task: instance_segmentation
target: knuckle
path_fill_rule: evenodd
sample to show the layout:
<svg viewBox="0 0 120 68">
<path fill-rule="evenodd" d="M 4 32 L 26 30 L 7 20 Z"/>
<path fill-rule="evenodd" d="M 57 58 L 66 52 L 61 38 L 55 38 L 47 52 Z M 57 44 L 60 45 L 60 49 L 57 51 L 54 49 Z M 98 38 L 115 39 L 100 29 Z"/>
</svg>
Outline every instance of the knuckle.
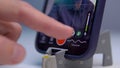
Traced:
<svg viewBox="0 0 120 68">
<path fill-rule="evenodd" d="M 13 23 L 13 29 L 11 30 L 13 30 L 17 33 L 21 33 L 22 32 L 22 28 L 20 24 L 16 23 Z"/>
</svg>

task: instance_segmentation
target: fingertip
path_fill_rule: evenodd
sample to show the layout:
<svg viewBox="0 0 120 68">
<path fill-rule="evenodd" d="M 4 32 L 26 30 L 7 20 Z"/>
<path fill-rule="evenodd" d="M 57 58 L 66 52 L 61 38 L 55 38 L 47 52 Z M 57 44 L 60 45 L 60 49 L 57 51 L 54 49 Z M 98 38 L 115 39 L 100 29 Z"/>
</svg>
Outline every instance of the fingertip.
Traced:
<svg viewBox="0 0 120 68">
<path fill-rule="evenodd" d="M 46 35 L 57 39 L 67 39 L 71 37 L 72 36 L 73 36 L 74 29 L 71 27 L 67 25 L 61 23 L 57 21 L 54 22 L 53 20 L 54 23 L 50 22 L 53 24 L 48 25 L 45 29 L 44 28 L 42 32 Z M 48 28 L 48 29 L 47 30 L 47 28 Z"/>
<path fill-rule="evenodd" d="M 25 57 L 26 51 L 25 53 L 25 49 L 20 45 L 17 45 L 14 49 L 11 61 L 10 65 L 11 64 L 17 64 L 21 62 L 22 62 Z"/>
<path fill-rule="evenodd" d="M 64 33 L 59 36 L 57 36 L 57 39 L 66 39 L 71 37 L 72 36 L 73 36 L 74 29 L 72 27 L 65 25 L 64 24 L 64 29 L 61 31 L 64 31 L 60 33 Z"/>
<path fill-rule="evenodd" d="M 5 65 L 11 65 L 20 63 L 24 58 L 25 56 L 25 50 L 21 45 L 16 43 L 17 42 L 12 41 L 7 38 L 3 36 L 0 36 L 0 45 L 1 43 L 0 48 L 0 64 Z"/>
<path fill-rule="evenodd" d="M 68 28 L 68 35 L 67 33 L 68 37 L 68 38 L 72 36 L 73 36 L 74 31 L 75 32 L 73 28 L 69 26 L 65 26 Z"/>
</svg>

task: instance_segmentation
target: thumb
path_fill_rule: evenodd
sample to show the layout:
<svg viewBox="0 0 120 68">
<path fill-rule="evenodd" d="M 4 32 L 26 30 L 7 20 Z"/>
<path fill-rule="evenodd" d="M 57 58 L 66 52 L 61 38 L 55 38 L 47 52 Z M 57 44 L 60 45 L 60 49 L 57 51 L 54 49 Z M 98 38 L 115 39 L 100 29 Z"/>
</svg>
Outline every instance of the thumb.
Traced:
<svg viewBox="0 0 120 68">
<path fill-rule="evenodd" d="M 19 63 L 23 60 L 25 55 L 25 51 L 23 47 L 20 45 L 12 41 L 7 38 L 0 35 L 0 64 L 4 65 L 7 64 L 15 64 Z"/>
</svg>

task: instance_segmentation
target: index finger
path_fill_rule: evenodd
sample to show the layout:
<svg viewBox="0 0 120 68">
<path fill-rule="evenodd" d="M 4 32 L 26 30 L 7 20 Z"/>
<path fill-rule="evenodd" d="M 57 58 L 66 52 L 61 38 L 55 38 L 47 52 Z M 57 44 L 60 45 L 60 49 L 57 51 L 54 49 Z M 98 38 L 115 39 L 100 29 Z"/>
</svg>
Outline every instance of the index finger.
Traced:
<svg viewBox="0 0 120 68">
<path fill-rule="evenodd" d="M 41 12 L 35 9 L 28 4 L 24 2 L 21 3 L 22 5 L 20 13 L 20 19 L 19 20 L 23 22 L 25 23 L 23 24 L 25 24 L 31 28 L 35 29 L 36 30 L 46 34 L 46 35 L 54 37 L 58 39 L 65 39 L 71 36 L 72 36 L 73 29 L 70 27 L 62 24 L 54 19 L 49 17 Z"/>
<path fill-rule="evenodd" d="M 49 17 L 36 9 L 31 6 L 27 3 L 21 0 L 1 0 L 1 6 L 5 6 L 3 7 L 4 8 L 0 7 L 1 11 L 0 9 L 0 19 L 11 21 L 18 21 L 23 23 L 29 27 L 35 30 L 43 33 L 49 36 L 59 39 L 65 39 L 70 37 L 71 35 L 72 37 L 73 28 L 72 28 L 68 26 L 64 25 L 57 21 L 52 18 Z M 7 5 L 6 3 L 7 1 Z"/>
</svg>

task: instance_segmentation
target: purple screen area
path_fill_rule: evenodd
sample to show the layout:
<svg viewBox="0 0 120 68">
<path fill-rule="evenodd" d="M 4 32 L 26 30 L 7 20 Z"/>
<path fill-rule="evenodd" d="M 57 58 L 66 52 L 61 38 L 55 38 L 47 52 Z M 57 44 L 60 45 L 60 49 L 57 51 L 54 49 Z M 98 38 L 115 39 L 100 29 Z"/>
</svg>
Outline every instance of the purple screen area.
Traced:
<svg viewBox="0 0 120 68">
<path fill-rule="evenodd" d="M 39 48 L 44 51 L 45 51 L 50 47 L 56 47 L 61 48 L 68 49 L 68 52 L 65 54 L 76 55 L 80 55 L 86 52 L 89 46 L 89 42 L 91 33 L 92 23 L 93 25 L 92 20 L 94 12 L 94 6 L 92 2 L 90 1 L 89 1 L 84 4 L 81 3 L 80 7 L 78 8 L 80 9 L 76 8 L 75 3 L 74 5 L 58 4 L 55 3 L 53 6 L 53 9 L 52 7 L 50 14 L 49 12 L 49 16 L 63 23 L 64 24 L 68 25 L 74 28 L 75 32 L 75 35 L 68 39 L 66 41 L 62 46 L 60 46 L 56 43 L 56 39 L 49 37 L 41 33 L 40 32 L 38 37 L 39 41 L 39 45 L 38 49 Z"/>
</svg>

